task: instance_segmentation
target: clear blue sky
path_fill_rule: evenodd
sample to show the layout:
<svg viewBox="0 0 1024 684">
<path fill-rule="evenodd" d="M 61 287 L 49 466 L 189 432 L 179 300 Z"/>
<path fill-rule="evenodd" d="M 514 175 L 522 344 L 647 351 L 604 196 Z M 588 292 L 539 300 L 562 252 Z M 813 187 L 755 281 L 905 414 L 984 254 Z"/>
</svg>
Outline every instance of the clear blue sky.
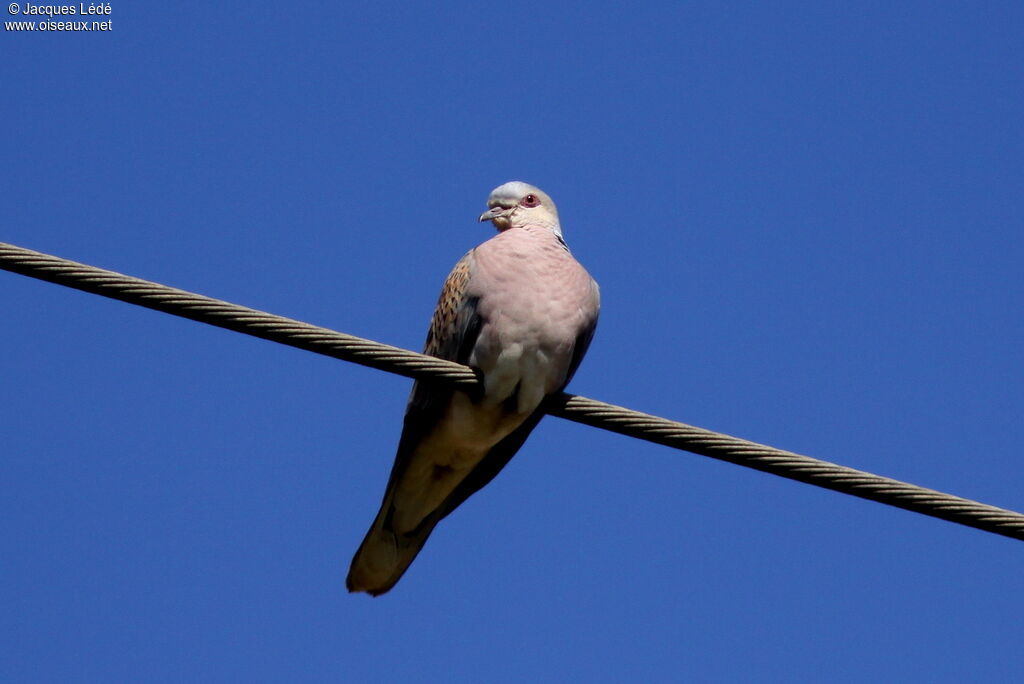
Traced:
<svg viewBox="0 0 1024 684">
<path fill-rule="evenodd" d="M 1007 2 L 717 3 L 376 3 L 112 2 L 110 33 L 2 33 L 1 240 L 418 350 L 441 283 L 454 262 L 493 230 L 475 222 L 492 187 L 514 178 L 538 184 L 558 201 L 567 242 L 603 287 L 603 319 L 571 391 L 1021 511 L 1024 507 L 1024 3 Z M 1011 682 L 1024 672 L 1024 544 L 548 417 L 501 476 L 444 522 L 396 590 L 378 600 L 344 592 L 345 569 L 378 505 L 399 433 L 409 380 L 3 272 L 0 404 L 0 681 L 560 681 Z"/>
</svg>

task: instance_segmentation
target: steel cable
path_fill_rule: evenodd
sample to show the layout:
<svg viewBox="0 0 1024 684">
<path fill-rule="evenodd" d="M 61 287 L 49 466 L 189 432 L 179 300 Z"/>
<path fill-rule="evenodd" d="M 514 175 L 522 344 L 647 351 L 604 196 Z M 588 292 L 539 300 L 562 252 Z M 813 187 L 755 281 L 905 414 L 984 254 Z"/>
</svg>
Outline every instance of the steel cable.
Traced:
<svg viewBox="0 0 1024 684">
<path fill-rule="evenodd" d="M 1024 514 L 771 447 L 580 396 L 563 393 L 549 398 L 544 406 L 547 413 L 579 423 L 728 462 L 787 478 L 1024 541 Z M 450 382 L 459 387 L 471 388 L 479 381 L 469 367 L 291 319 L 0 242 L 0 265 L 1 269 L 284 344 L 301 349 L 412 378 Z"/>
</svg>

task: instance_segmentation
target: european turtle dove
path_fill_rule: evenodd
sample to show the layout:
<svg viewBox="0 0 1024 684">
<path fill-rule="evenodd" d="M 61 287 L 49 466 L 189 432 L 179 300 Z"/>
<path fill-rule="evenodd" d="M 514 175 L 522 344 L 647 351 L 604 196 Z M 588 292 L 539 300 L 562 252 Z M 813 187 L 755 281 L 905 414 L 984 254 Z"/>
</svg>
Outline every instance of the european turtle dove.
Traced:
<svg viewBox="0 0 1024 684">
<path fill-rule="evenodd" d="M 347 579 L 348 590 L 377 596 L 391 589 L 411 564 L 438 522 L 491 480 L 508 463 L 543 416 L 540 404 L 546 396 L 563 390 L 575 372 L 593 336 L 599 313 L 599 286 L 570 253 L 562 237 L 556 206 L 543 191 L 517 180 L 495 188 L 488 200 L 488 209 L 478 220 L 492 222 L 499 234 L 467 253 L 456 265 L 444 284 L 427 336 L 425 353 L 474 367 L 483 381 L 481 390 L 473 395 L 438 384 L 416 382 L 413 386 L 394 463 L 379 512 L 354 557 Z"/>
</svg>

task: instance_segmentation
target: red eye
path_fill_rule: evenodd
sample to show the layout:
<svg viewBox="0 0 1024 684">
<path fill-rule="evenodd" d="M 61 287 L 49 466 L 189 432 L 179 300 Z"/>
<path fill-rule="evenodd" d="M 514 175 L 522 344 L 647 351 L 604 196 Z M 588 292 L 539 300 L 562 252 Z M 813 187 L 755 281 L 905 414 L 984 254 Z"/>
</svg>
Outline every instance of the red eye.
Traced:
<svg viewBox="0 0 1024 684">
<path fill-rule="evenodd" d="M 540 200 L 535 194 L 529 194 L 524 197 L 522 201 L 522 205 L 526 207 L 535 207 L 540 204 Z"/>
</svg>

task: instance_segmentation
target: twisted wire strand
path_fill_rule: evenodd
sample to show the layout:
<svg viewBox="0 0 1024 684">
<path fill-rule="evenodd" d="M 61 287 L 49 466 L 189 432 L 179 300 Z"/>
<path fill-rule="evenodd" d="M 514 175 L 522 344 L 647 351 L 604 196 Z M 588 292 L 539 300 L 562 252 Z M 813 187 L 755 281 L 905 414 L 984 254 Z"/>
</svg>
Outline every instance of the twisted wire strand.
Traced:
<svg viewBox="0 0 1024 684">
<path fill-rule="evenodd" d="M 575 422 L 716 459 L 1024 541 L 1024 514 L 753 442 L 576 395 L 561 393 L 546 400 L 545 412 Z M 473 370 L 466 366 L 182 290 L 0 242 L 0 269 L 96 294 L 343 360 L 412 378 L 448 382 L 467 390 L 479 382 Z"/>
</svg>

